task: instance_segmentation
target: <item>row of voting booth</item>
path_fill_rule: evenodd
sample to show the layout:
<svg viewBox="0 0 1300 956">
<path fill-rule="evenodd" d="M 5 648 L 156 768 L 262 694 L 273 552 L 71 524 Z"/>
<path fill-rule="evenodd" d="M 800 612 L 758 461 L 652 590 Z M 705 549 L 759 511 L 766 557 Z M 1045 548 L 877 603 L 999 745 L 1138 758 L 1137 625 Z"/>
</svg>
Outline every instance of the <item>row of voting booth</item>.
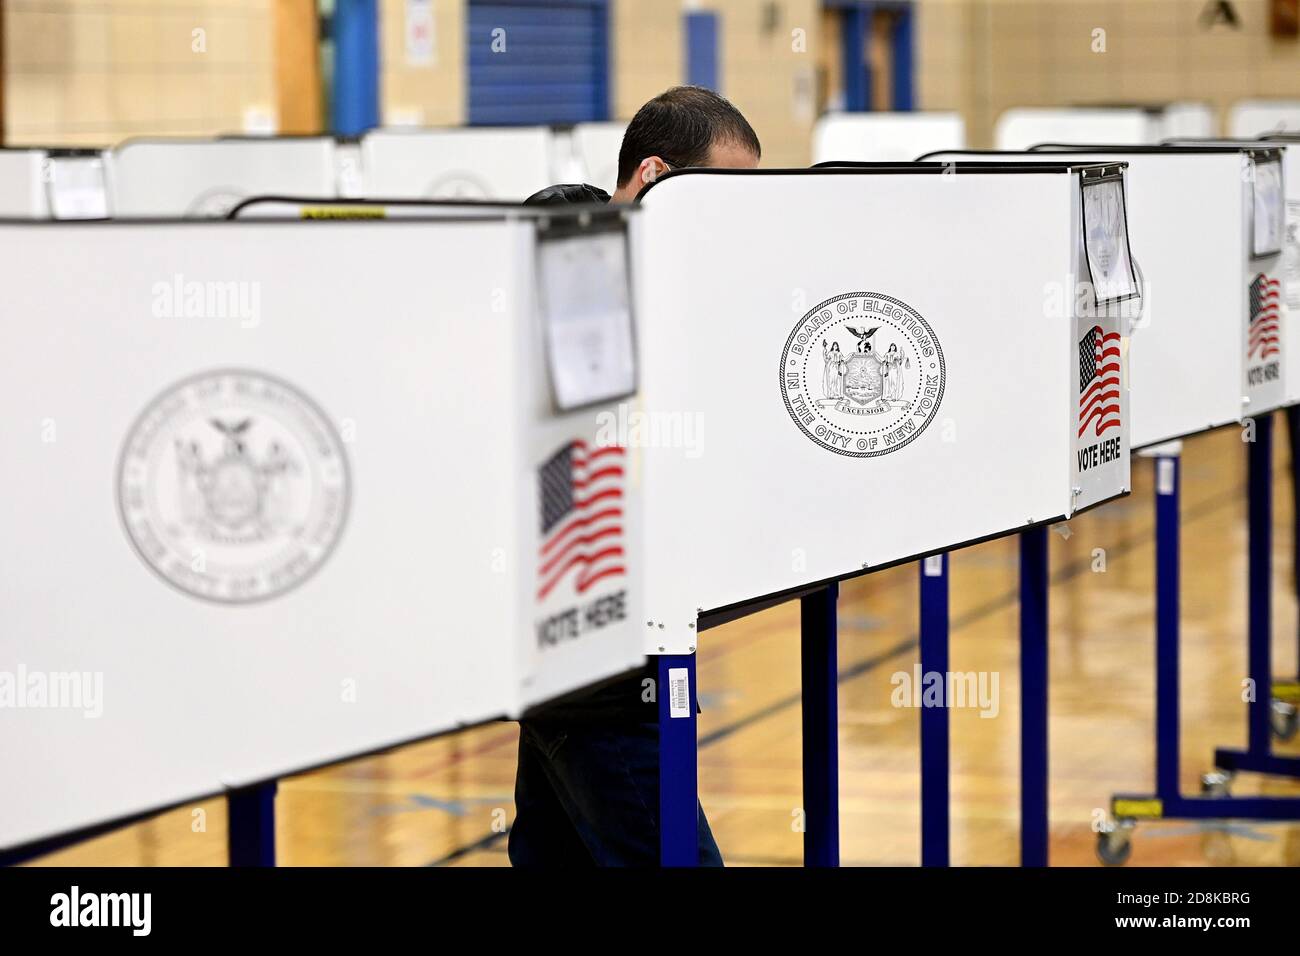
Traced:
<svg viewBox="0 0 1300 956">
<path fill-rule="evenodd" d="M 922 670 L 947 671 L 948 551 L 1017 534 L 1021 552 L 1021 851 L 1024 865 L 1048 863 L 1048 526 L 1130 493 L 1130 450 L 1154 456 L 1157 473 L 1157 773 L 1154 793 L 1116 796 L 1098 854 L 1122 863 L 1134 820 L 1158 817 L 1295 819 L 1297 801 L 1273 797 L 1183 796 L 1178 789 L 1178 440 L 1218 427 L 1250 427 L 1250 676 L 1276 691 L 1268 655 L 1272 411 L 1300 402 L 1287 296 L 1286 226 L 1300 186 L 1285 139 L 1142 145 L 1041 145 L 1033 151 L 964 152 L 960 142 L 912 162 L 834 157 L 802 170 L 673 170 L 627 207 L 529 207 L 486 200 L 467 185 L 434 197 L 422 134 L 377 132 L 349 145 L 318 137 L 277 140 L 316 181 L 274 182 L 263 141 L 215 140 L 193 164 L 167 143 L 129 143 L 112 155 L 2 155 L 50 186 L 54 159 L 99 162 L 120 221 L 63 223 L 5 208 L 0 253 L 20 279 L 0 287 L 0 396 L 21 414 L 0 521 L 4 668 L 14 667 L 0 757 L 24 783 L 0 794 L 0 853 L 17 860 L 170 806 L 227 794 L 232 863 L 273 862 L 273 781 L 288 774 L 529 710 L 658 658 L 663 862 L 697 861 L 695 655 L 711 628 L 781 602 L 800 600 L 806 863 L 838 863 L 836 595 L 839 581 L 919 560 Z M 922 710 L 922 863 L 948 863 L 948 713 Z M 1295 775 L 1295 762 L 1269 750 L 1283 701 L 1267 693 L 1248 706 L 1249 748 L 1215 753 L 1221 770 Z M 501 153 L 460 155 L 446 166 L 468 184 L 508 153 L 554 164 L 557 152 L 523 129 Z M 618 152 L 594 135 L 570 138 L 566 162 L 594 164 Z M 27 181 L 0 196 L 52 197 Z M 515 180 L 515 198 L 548 183 Z"/>
<path fill-rule="evenodd" d="M 1061 141 L 1151 146 L 1173 139 L 1210 138 L 1220 134 L 1216 112 L 1209 103 L 1185 101 L 1156 106 L 1056 107 L 1011 108 L 1000 115 L 994 129 L 994 147 L 1000 150 L 1025 150 L 1044 142 Z M 967 148 L 965 124 L 959 112 L 899 112 L 829 113 L 818 119 L 813 132 L 813 164 L 842 161 L 905 162 L 929 153 Z M 1228 110 L 1225 133 L 1230 136 L 1249 139 L 1266 132 L 1300 131 L 1300 101 L 1272 100 L 1242 100 Z"/>
<path fill-rule="evenodd" d="M 633 666 L 646 652 L 660 658 L 663 861 L 695 862 L 695 656 L 704 629 L 784 600 L 802 600 L 808 863 L 838 862 L 835 595 L 840 580 L 1005 534 L 1026 533 L 1042 544 L 1046 526 L 1129 491 L 1128 402 L 1118 383 L 1120 321 L 1086 297 L 1043 317 L 1042 288 L 1088 270 L 1088 195 L 1122 187 L 1122 162 L 973 165 L 954 178 L 939 163 L 757 172 L 677 171 L 660 179 L 636 208 L 534 209 L 470 203 L 250 203 L 230 222 L 4 223 L 0 245 L 26 281 L 7 290 L 2 386 L 53 437 L 17 460 L 2 526 L 14 545 L 0 560 L 14 655 L 34 672 L 102 680 L 102 715 L 24 708 L 3 747 L 28 784 L 5 797 L 0 846 L 22 849 L 217 792 L 230 792 L 232 859 L 265 859 L 267 788 L 288 773 L 489 719 L 507 717 Z M 633 413 L 658 424 L 688 414 L 706 422 L 702 449 L 601 433 Z M 876 219 L 883 205 L 902 211 L 863 240 L 873 274 L 825 222 Z M 1080 336 L 1096 341 L 1097 402 L 1080 412 Z M 88 264 L 75 284 L 56 266 L 70 254 Z M 1027 625 L 1045 666 L 1046 617 Z M 373 265 L 360 281 L 344 265 L 360 253 Z M 1046 563 L 1031 590 L 1046 611 Z M 765 213 L 769 202 L 797 212 L 780 220 Z M 440 301 L 428 305 L 431 259 Z M 980 240 L 997 220 L 1001 243 Z"/>
<path fill-rule="evenodd" d="M 555 182 L 588 182 L 613 192 L 624 123 L 587 123 L 560 130 L 543 127 L 489 129 L 379 129 L 352 140 L 324 136 L 130 140 L 110 150 L 0 149 L 0 218 L 81 219 L 158 217 L 223 218 L 245 198 L 274 195 L 327 199 L 378 196 L 387 199 L 466 199 L 519 201 Z"/>
<path fill-rule="evenodd" d="M 1139 819 L 1300 819 L 1300 799 L 1279 797 L 1230 797 L 1227 792 L 1230 774 L 1243 770 L 1296 776 L 1300 760 L 1273 755 L 1269 736 L 1294 733 L 1294 704 L 1277 696 L 1270 662 L 1272 412 L 1300 402 L 1300 380 L 1289 338 L 1284 249 L 1287 239 L 1284 146 L 1267 141 L 1210 143 L 1196 141 L 1155 146 L 1104 146 L 1041 144 L 1032 153 L 939 153 L 924 158 L 948 163 L 1028 161 L 1124 161 L 1128 170 L 1127 190 L 1103 206 L 1094 238 L 1112 251 L 1101 258 L 1130 264 L 1140 279 L 1146 301 L 1127 342 L 1132 447 L 1156 459 L 1157 610 L 1156 786 L 1150 794 L 1118 794 L 1111 800 L 1112 821 L 1099 833 L 1098 855 L 1106 863 L 1122 863 L 1131 852 L 1131 831 Z M 1202 797 L 1184 797 L 1179 783 L 1179 567 L 1178 488 L 1181 439 L 1225 425 L 1243 425 L 1249 465 L 1249 678 L 1261 692 L 1248 706 L 1248 748 L 1216 750 L 1214 763 L 1228 774 L 1209 775 Z M 1233 357 L 1222 376 L 1204 368 L 1207 342 L 1213 351 Z M 1128 221 L 1129 248 L 1111 238 L 1123 217 Z M 1281 680 L 1277 688 L 1293 688 L 1295 681 Z"/>
<path fill-rule="evenodd" d="M 106 151 L 28 148 L 0 149 L 0 217 L 74 219 L 153 217 L 221 218 L 245 198 L 272 195 L 295 197 L 518 201 L 555 182 L 586 182 L 614 192 L 619 147 L 626 124 L 596 121 L 563 128 L 383 128 L 349 140 L 323 136 L 132 140 Z M 997 149 L 1019 150 L 1050 141 L 1156 144 L 1172 138 L 1208 138 L 1218 134 L 1216 118 L 1208 103 L 1178 102 L 1159 107 L 1015 108 L 1001 114 L 994 133 Z M 905 162 L 929 152 L 966 148 L 965 124 L 959 113 L 909 112 L 905 113 L 831 113 L 818 120 L 813 131 L 813 164 L 831 161 Z M 1246 138 L 1268 131 L 1300 130 L 1300 101 L 1243 100 L 1229 110 L 1226 135 Z"/>
</svg>

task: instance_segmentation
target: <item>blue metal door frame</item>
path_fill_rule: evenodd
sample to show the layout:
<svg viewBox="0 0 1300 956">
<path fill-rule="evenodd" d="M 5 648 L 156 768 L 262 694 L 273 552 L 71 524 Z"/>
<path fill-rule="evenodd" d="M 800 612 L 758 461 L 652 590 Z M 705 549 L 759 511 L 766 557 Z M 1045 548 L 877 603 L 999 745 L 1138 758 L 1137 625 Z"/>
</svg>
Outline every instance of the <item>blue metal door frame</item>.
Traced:
<svg viewBox="0 0 1300 956">
<path fill-rule="evenodd" d="M 684 27 L 686 51 L 686 82 L 691 85 L 700 86 L 720 92 L 720 29 L 718 13 L 710 11 L 691 11 L 684 14 Z"/>
<path fill-rule="evenodd" d="M 823 0 L 824 7 L 841 11 L 841 53 L 844 82 L 844 110 L 853 112 L 870 111 L 872 101 L 871 78 L 866 68 L 865 43 L 873 14 L 878 11 L 895 13 L 892 41 L 892 110 L 909 111 L 915 109 L 915 22 L 914 3 L 897 0 Z"/>
<path fill-rule="evenodd" d="M 337 0 L 329 27 L 334 46 L 334 56 L 331 115 L 333 131 L 339 135 L 358 135 L 380 124 L 379 88 L 379 61 L 378 0 Z"/>
</svg>

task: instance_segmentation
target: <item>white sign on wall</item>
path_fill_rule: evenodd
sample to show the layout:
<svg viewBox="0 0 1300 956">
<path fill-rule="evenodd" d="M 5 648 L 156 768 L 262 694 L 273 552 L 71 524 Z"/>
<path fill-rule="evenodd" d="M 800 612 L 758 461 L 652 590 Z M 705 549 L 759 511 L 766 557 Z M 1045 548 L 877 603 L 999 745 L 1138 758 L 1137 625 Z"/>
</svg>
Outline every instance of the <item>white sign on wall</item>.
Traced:
<svg viewBox="0 0 1300 956">
<path fill-rule="evenodd" d="M 436 64 L 436 27 L 434 5 L 434 0 L 406 0 L 405 19 L 405 45 L 407 66 L 416 67 L 430 67 Z"/>
</svg>

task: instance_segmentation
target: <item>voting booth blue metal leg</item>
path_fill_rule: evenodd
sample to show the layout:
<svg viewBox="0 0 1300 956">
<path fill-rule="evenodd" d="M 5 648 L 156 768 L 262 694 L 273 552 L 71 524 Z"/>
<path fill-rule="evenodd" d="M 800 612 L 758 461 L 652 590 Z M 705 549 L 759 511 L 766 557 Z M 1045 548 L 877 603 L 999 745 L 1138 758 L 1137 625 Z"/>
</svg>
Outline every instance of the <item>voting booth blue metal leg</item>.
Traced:
<svg viewBox="0 0 1300 956">
<path fill-rule="evenodd" d="M 1272 753 L 1271 742 L 1273 706 L 1271 646 L 1272 510 L 1272 415 L 1254 418 L 1254 442 L 1248 442 L 1248 520 L 1249 527 L 1248 570 L 1248 675 L 1251 693 L 1248 702 L 1248 744 L 1245 750 L 1222 748 L 1215 751 L 1215 765 L 1229 771 L 1245 771 L 1287 776 L 1300 776 L 1300 758 L 1279 756 Z"/>
<path fill-rule="evenodd" d="M 1156 457 L 1156 786 L 1154 794 L 1117 794 L 1111 797 L 1111 814 L 1115 822 L 1099 835 L 1098 856 L 1107 864 L 1124 863 L 1130 854 L 1129 833 L 1138 819 L 1221 819 L 1232 818 L 1266 820 L 1295 819 L 1300 812 L 1300 799 L 1283 797 L 1228 797 L 1225 790 L 1209 790 L 1205 796 L 1183 797 L 1180 788 L 1180 541 L 1179 519 L 1180 473 L 1179 451 L 1173 450 Z"/>
<path fill-rule="evenodd" d="M 837 610 L 838 584 L 831 585 L 801 597 L 801 642 L 804 835 L 804 864 L 810 867 L 833 867 L 839 865 Z"/>
<path fill-rule="evenodd" d="M 1285 409 L 1288 427 L 1290 468 L 1292 491 L 1292 508 L 1293 530 L 1292 552 L 1293 556 L 1292 575 L 1292 583 L 1296 596 L 1300 600 L 1300 405 L 1292 405 Z M 1297 627 L 1297 671 L 1295 677 L 1296 682 L 1300 682 L 1300 627 Z"/>
<path fill-rule="evenodd" d="M 948 866 L 950 861 L 950 770 L 949 715 L 946 700 L 935 706 L 922 706 L 920 716 L 921 787 L 921 866 Z M 922 675 L 949 673 L 949 609 L 948 554 L 941 554 L 924 559 L 920 565 L 920 667 Z"/>
<path fill-rule="evenodd" d="M 275 867 L 276 855 L 274 802 L 278 783 L 272 781 L 250 787 L 230 791 L 227 796 L 228 818 L 228 862 L 231 867 Z"/>
<path fill-rule="evenodd" d="M 699 851 L 697 725 L 696 716 L 696 659 L 694 655 L 663 655 L 658 657 L 658 700 L 660 735 L 660 813 L 661 865 L 679 867 L 698 865 Z"/>
<path fill-rule="evenodd" d="M 1047 527 L 1039 526 L 1020 533 L 1020 648 L 1021 708 L 1021 866 L 1048 866 L 1048 592 L 1049 588 Z"/>
<path fill-rule="evenodd" d="M 1180 753 L 1180 688 L 1179 684 L 1180 620 L 1180 458 L 1176 455 L 1162 455 L 1156 459 L 1156 723 L 1156 792 L 1161 798 L 1177 797 L 1179 793 Z"/>
</svg>

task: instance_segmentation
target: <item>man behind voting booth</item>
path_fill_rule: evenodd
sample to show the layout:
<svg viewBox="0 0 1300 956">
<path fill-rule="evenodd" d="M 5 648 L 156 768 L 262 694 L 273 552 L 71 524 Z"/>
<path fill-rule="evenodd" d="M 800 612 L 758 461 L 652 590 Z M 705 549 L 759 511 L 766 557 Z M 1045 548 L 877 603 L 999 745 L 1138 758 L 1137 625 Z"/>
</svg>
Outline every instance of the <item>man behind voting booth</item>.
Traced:
<svg viewBox="0 0 1300 956">
<path fill-rule="evenodd" d="M 655 866 L 659 861 L 659 731 L 656 696 L 646 691 L 658 677 L 652 660 L 642 671 L 554 704 L 521 721 L 515 794 L 516 816 L 509 838 L 509 858 L 515 866 L 600 865 Z M 617 189 L 613 196 L 587 184 L 553 185 L 528 199 L 533 204 L 632 202 L 644 187 L 671 169 L 691 167 L 755 169 L 761 156 L 760 141 L 743 115 L 724 98 L 702 87 L 675 87 L 646 103 L 629 123 L 619 154 Z M 698 810 L 700 865 L 722 865 L 722 859 L 701 806 Z"/>
</svg>

